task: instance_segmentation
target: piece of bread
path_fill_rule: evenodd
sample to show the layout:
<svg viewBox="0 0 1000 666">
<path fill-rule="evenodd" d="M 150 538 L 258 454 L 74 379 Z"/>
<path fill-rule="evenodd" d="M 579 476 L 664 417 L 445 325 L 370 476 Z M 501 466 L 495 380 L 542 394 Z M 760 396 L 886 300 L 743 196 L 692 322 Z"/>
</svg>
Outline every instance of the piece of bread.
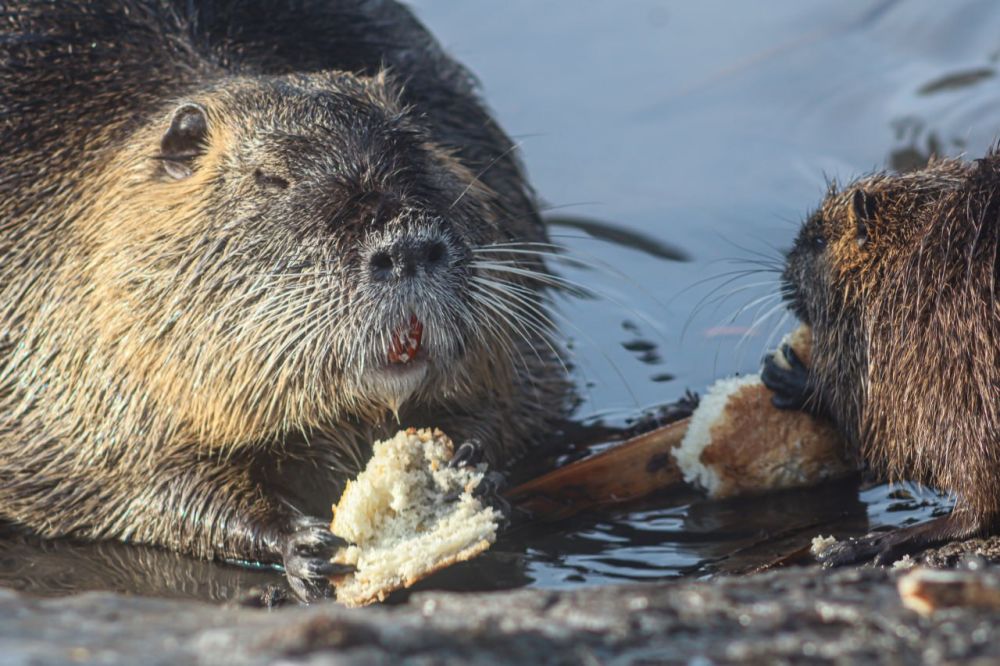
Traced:
<svg viewBox="0 0 1000 666">
<path fill-rule="evenodd" d="M 1000 609 L 1000 579 L 991 570 L 982 571 L 938 570 L 922 567 L 915 567 L 898 579 L 897 587 L 903 606 L 915 611 L 924 616 L 929 616 L 938 611 L 954 608 L 965 608 L 976 609 L 988 613 L 997 613 Z"/>
<path fill-rule="evenodd" d="M 846 474 L 851 470 L 843 440 L 832 424 L 801 412 L 776 409 L 771 402 L 772 393 L 761 383 L 759 374 L 721 379 L 713 384 L 702 399 L 674 456 L 686 482 L 696 484 L 715 498 L 808 485 Z M 783 340 L 790 345 L 807 367 L 811 359 L 811 337 L 808 327 L 801 326 Z M 779 363 L 784 361 L 783 355 L 777 350 Z"/>
<path fill-rule="evenodd" d="M 777 350 L 771 352 L 778 365 L 785 367 L 786 369 L 790 367 L 781 349 L 786 345 L 790 347 L 805 367 L 811 366 L 812 362 L 812 337 L 811 330 L 807 325 L 800 325 L 790 332 L 785 335 L 780 342 Z"/>
<path fill-rule="evenodd" d="M 472 492 L 483 478 L 485 466 L 456 468 L 448 466 L 454 452 L 453 442 L 440 431 L 418 430 L 411 428 L 374 445 L 373 455 L 366 468 L 356 479 L 348 483 L 334 511 L 331 531 L 353 544 L 340 550 L 334 558 L 337 563 L 355 565 L 355 573 L 333 579 L 338 601 L 348 606 L 359 606 L 383 600 L 392 591 L 409 586 L 440 569 L 471 558 L 489 548 L 495 540 L 501 516 L 499 512 L 481 502 Z"/>
</svg>

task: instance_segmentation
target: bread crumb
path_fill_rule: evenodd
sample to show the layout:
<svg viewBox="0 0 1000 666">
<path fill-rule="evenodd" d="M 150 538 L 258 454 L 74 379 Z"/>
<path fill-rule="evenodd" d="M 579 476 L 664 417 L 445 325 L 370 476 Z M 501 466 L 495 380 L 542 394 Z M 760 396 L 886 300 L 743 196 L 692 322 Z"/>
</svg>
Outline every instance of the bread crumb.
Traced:
<svg viewBox="0 0 1000 666">
<path fill-rule="evenodd" d="M 837 539 L 832 536 L 826 536 L 818 535 L 812 539 L 810 550 L 810 552 L 814 557 L 822 555 L 825 551 L 837 543 Z"/>
<path fill-rule="evenodd" d="M 891 567 L 894 570 L 907 570 L 911 569 L 917 565 L 917 562 L 908 553 L 901 558 L 893 563 Z"/>
</svg>

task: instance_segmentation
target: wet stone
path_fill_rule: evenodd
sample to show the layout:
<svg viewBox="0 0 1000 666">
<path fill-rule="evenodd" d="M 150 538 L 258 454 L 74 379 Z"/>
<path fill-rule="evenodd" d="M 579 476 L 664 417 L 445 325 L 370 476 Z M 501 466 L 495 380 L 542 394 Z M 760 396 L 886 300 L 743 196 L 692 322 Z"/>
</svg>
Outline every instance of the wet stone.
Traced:
<svg viewBox="0 0 1000 666">
<path fill-rule="evenodd" d="M 207 664 L 348 664 L 645 663 L 665 660 L 704 664 L 729 662 L 926 663 L 964 659 L 1000 659 L 1000 613 L 958 607 L 923 618 L 902 606 L 895 585 L 902 572 L 872 568 L 832 571 L 811 567 L 705 581 L 598 587 L 567 591 L 529 590 L 495 593 L 418 593 L 402 605 L 345 610 L 333 603 L 266 610 L 93 592 L 64 598 L 42 599 L 0 589 L 0 663 Z M 999 575 L 1000 567 L 984 560 L 977 565 L 984 574 Z"/>
</svg>

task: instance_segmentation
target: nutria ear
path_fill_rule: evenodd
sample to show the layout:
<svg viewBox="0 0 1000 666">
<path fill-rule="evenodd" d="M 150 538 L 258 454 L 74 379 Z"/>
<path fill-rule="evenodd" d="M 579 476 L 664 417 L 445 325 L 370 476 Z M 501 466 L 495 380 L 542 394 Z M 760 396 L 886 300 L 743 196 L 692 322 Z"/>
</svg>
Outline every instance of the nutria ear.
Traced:
<svg viewBox="0 0 1000 666">
<path fill-rule="evenodd" d="M 868 226 L 874 219 L 877 212 L 877 202 L 876 198 L 862 189 L 857 189 L 854 193 L 852 201 L 852 216 L 856 226 L 856 240 L 859 246 L 863 246 L 868 237 Z"/>
<path fill-rule="evenodd" d="M 207 142 L 208 127 L 206 110 L 201 105 L 187 101 L 174 111 L 169 129 L 163 135 L 160 146 L 161 152 L 160 156 L 165 173 L 176 179 L 182 179 L 190 176 L 193 171 L 193 163 L 196 158 L 204 153 Z"/>
</svg>

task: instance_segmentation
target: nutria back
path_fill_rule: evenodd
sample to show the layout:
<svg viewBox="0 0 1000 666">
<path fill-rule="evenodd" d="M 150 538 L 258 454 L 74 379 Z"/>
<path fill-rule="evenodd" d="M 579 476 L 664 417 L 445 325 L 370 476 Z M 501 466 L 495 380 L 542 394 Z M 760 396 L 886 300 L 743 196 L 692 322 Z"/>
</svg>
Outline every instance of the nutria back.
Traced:
<svg viewBox="0 0 1000 666">
<path fill-rule="evenodd" d="M 7 5 L 0 44 L 0 150 L 5 157 L 0 199 L 0 515 L 46 535 L 123 539 L 160 545 L 201 556 L 282 561 L 301 579 L 322 575 L 330 538 L 321 524 L 344 479 L 364 462 L 371 440 L 404 425 L 443 427 L 457 440 L 478 438 L 490 462 L 502 464 L 537 443 L 565 408 L 567 388 L 550 336 L 545 285 L 551 283 L 537 250 L 547 237 L 512 143 L 482 106 L 470 73 L 445 55 L 412 15 L 394 2 L 350 0 L 322 3 L 140 1 L 21 3 Z"/>
</svg>

